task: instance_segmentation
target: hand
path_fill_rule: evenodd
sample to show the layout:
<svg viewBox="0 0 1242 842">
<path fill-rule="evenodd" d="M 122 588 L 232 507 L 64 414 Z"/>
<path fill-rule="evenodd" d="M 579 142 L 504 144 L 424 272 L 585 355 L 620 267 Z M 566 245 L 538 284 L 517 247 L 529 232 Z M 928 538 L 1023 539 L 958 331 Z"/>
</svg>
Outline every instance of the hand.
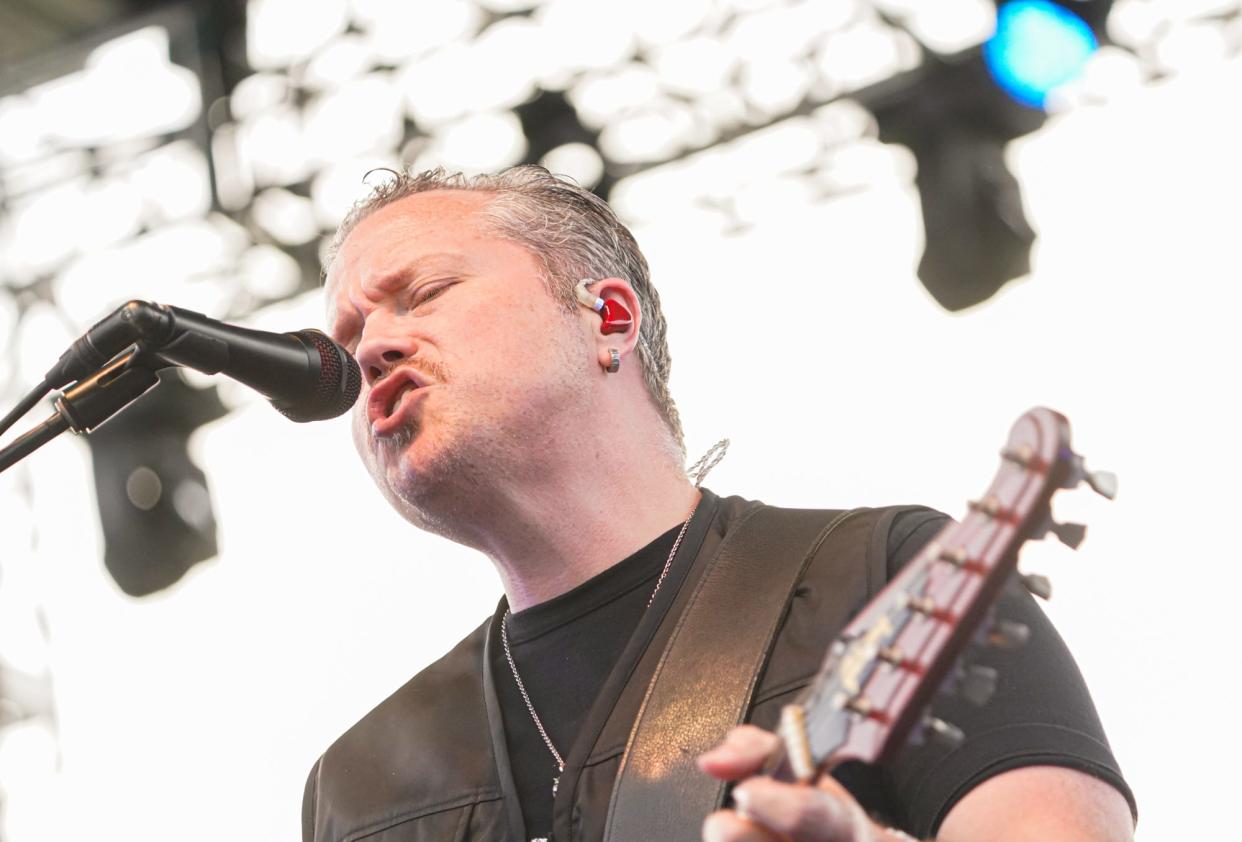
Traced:
<svg viewBox="0 0 1242 842">
<path fill-rule="evenodd" d="M 698 758 L 698 766 L 707 774 L 724 781 L 744 781 L 733 789 L 734 809 L 720 810 L 708 816 L 703 827 L 704 842 L 762 842 L 766 840 L 790 840 L 794 842 L 886 842 L 894 838 L 872 823 L 862 808 L 832 776 L 824 775 L 812 786 L 782 783 L 765 776 L 755 776 L 779 744 L 778 736 L 753 726 L 745 725 L 732 729 L 722 744 Z"/>
</svg>

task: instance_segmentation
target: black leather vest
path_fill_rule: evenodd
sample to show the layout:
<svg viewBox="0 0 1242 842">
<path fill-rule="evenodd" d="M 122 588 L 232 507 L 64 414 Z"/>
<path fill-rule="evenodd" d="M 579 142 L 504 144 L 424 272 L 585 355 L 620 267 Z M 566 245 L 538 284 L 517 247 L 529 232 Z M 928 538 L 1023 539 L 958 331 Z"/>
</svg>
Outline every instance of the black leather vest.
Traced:
<svg viewBox="0 0 1242 842">
<path fill-rule="evenodd" d="M 303 809 L 304 842 L 420 842 L 463 840 L 520 842 L 523 832 L 521 813 L 513 789 L 492 671 L 487 667 L 499 645 L 497 627 L 506 605 L 502 602 L 496 615 L 365 716 L 326 751 L 310 772 Z M 613 784 L 643 693 L 697 574 L 742 513 L 761 504 L 735 497 L 720 498 L 705 489 L 703 501 L 687 533 L 673 570 L 605 685 L 568 756 L 554 805 L 555 842 L 594 842 L 601 839 Z M 778 719 L 780 708 L 811 680 L 836 632 L 886 581 L 888 527 L 901 508 L 858 510 L 838 526 L 812 559 L 791 600 L 754 696 L 748 721 L 770 729 Z M 861 768 L 845 774 L 845 783 L 868 808 L 884 812 L 884 805 L 867 801 L 880 785 L 864 779 L 873 772 Z M 824 510 L 824 525 L 841 512 Z"/>
</svg>

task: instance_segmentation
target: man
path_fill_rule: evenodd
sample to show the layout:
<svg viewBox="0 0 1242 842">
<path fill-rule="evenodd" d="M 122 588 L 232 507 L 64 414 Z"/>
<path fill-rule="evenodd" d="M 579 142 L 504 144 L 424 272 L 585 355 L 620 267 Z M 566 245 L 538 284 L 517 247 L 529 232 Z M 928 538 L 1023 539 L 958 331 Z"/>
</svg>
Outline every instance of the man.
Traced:
<svg viewBox="0 0 1242 842">
<path fill-rule="evenodd" d="M 612 787 L 632 723 L 663 646 L 707 558 L 758 504 L 716 496 L 687 478 L 678 414 L 669 393 L 666 326 L 647 266 L 632 237 L 600 199 L 535 167 L 519 167 L 494 176 L 400 175 L 374 192 L 343 222 L 326 276 L 331 333 L 357 356 L 366 384 L 354 416 L 355 445 L 384 495 L 412 524 L 485 552 L 498 569 L 507 596 L 492 619 L 364 718 L 326 752 L 311 772 L 303 809 L 306 840 L 602 839 Z M 997 839 L 1124 840 L 1132 837 L 1131 801 L 1071 660 L 1028 597 L 1010 596 L 1011 608 L 1034 629 L 1022 669 L 1005 672 L 996 703 L 977 715 L 958 751 L 924 747 L 889 769 L 847 768 L 809 788 L 755 776 L 775 744 L 771 734 L 751 725 L 739 728 L 698 762 L 703 774 L 734 782 L 733 806 L 704 817 L 706 839 L 892 840 L 908 832 L 958 842 Z M 778 706 L 807 681 L 836 631 L 876 588 L 941 528 L 946 518 L 926 509 L 910 507 L 857 513 L 857 540 L 841 549 L 814 551 L 765 664 L 749 720 L 770 726 Z"/>
</svg>

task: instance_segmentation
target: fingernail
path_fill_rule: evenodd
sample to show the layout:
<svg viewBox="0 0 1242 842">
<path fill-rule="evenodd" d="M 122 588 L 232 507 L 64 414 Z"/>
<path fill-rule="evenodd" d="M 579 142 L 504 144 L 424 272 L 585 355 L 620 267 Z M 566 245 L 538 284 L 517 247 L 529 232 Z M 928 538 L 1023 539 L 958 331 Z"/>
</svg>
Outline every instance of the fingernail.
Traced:
<svg viewBox="0 0 1242 842">
<path fill-rule="evenodd" d="M 748 808 L 750 801 L 750 795 L 749 791 L 740 787 L 733 790 L 732 798 L 738 811 L 743 812 Z"/>
</svg>

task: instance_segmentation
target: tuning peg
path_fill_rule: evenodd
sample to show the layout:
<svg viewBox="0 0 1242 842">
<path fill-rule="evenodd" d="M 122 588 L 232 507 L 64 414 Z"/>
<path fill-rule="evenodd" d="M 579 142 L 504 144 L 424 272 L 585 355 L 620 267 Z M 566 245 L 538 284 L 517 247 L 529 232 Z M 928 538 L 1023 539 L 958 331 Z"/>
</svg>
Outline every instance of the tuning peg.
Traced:
<svg viewBox="0 0 1242 842">
<path fill-rule="evenodd" d="M 929 596 L 916 596 L 910 595 L 905 599 L 906 607 L 913 611 L 927 616 L 931 616 L 935 614 L 937 610 L 936 602 Z"/>
<path fill-rule="evenodd" d="M 998 620 L 989 628 L 984 639 L 988 645 L 1001 649 L 1016 649 L 1024 646 L 1030 637 L 1030 629 L 1027 625 L 1014 621 Z"/>
<path fill-rule="evenodd" d="M 1074 453 L 1071 463 L 1071 470 L 1064 487 L 1073 487 L 1084 481 L 1097 493 L 1110 500 L 1115 499 L 1118 489 L 1118 479 L 1114 473 L 1106 471 L 1091 471 L 1086 468 L 1084 458 Z"/>
<path fill-rule="evenodd" d="M 936 717 L 926 716 L 922 722 L 924 733 L 929 735 L 934 741 L 951 750 L 959 747 L 965 739 L 965 735 L 961 728 Z"/>
<path fill-rule="evenodd" d="M 1002 508 L 999 500 L 993 496 L 987 496 L 980 499 L 968 501 L 968 507 L 970 511 L 982 514 L 986 516 L 995 518 L 1000 516 L 1002 512 Z"/>
<path fill-rule="evenodd" d="M 894 667 L 903 667 L 907 665 L 906 657 L 902 650 L 898 647 L 889 645 L 881 647 L 877 652 L 876 657 Z"/>
<path fill-rule="evenodd" d="M 1077 549 L 1084 539 L 1086 534 L 1086 526 L 1080 523 L 1068 522 L 1061 523 L 1053 521 L 1050 526 L 1050 531 L 1064 544 L 1072 549 Z"/>
<path fill-rule="evenodd" d="M 1023 445 L 1015 449 L 1003 449 L 1000 454 L 1003 460 L 1022 467 L 1029 465 L 1034 451 L 1027 445 Z"/>
<path fill-rule="evenodd" d="M 846 702 L 845 707 L 852 712 L 864 717 L 868 717 L 872 714 L 874 707 L 871 701 L 867 697 L 860 694 L 851 698 Z"/>
<path fill-rule="evenodd" d="M 1086 526 L 1082 524 L 1069 522 L 1063 523 L 1055 521 L 1049 513 L 1045 512 L 1043 519 L 1039 521 L 1030 529 L 1029 537 L 1034 540 L 1039 540 L 1051 533 L 1061 542 L 1072 549 L 1077 549 L 1084 539 L 1086 532 Z"/>
<path fill-rule="evenodd" d="M 1086 480 L 1091 488 L 1097 493 L 1110 500 L 1115 499 L 1118 491 L 1118 479 L 1115 473 L 1104 471 L 1088 471 L 1085 475 Z"/>
<path fill-rule="evenodd" d="M 981 665 L 973 665 L 963 670 L 958 679 L 957 686 L 957 692 L 972 703 L 978 706 L 982 706 L 988 702 L 994 694 L 997 686 L 998 678 L 998 673 L 996 669 Z"/>
<path fill-rule="evenodd" d="M 1051 584 L 1048 578 L 1044 576 L 1036 574 L 1027 574 L 1021 576 L 1021 581 L 1028 591 L 1034 595 L 1044 600 L 1049 600 L 1051 597 Z"/>
<path fill-rule="evenodd" d="M 1046 470 L 1047 465 L 1035 452 L 1030 446 L 1025 444 L 1013 449 L 1005 449 L 1001 451 L 1001 457 L 1005 461 L 1025 469 L 1035 471 L 1041 471 Z"/>
</svg>

